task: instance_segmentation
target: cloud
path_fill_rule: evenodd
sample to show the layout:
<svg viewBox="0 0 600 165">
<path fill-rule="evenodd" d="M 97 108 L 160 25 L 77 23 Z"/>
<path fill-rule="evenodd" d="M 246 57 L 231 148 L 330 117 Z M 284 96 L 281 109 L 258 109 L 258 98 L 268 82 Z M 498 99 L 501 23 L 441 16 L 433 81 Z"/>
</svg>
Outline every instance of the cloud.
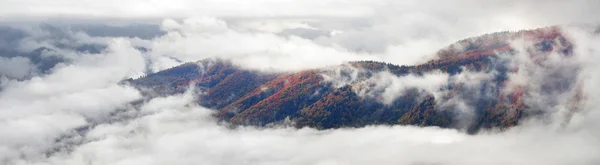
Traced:
<svg viewBox="0 0 600 165">
<path fill-rule="evenodd" d="M 136 24 L 132 24 L 128 26 L 93 24 L 65 24 L 60 22 L 38 23 L 31 24 L 24 23 L 6 24 L 0 24 L 0 31 L 2 31 L 2 35 L 0 35 L 0 62 L 3 64 L 0 67 L 0 76 L 9 79 L 15 79 L 26 80 L 36 76 L 46 75 L 54 70 L 56 66 L 68 65 L 79 59 L 81 55 L 96 54 L 100 54 L 105 51 L 114 39 L 119 38 L 122 40 L 127 40 L 138 49 L 145 51 L 141 48 L 148 46 L 153 35 L 157 36 L 162 34 L 158 25 Z"/>
<path fill-rule="evenodd" d="M 451 21 L 457 21 L 458 16 L 469 16 L 466 18 L 481 18 L 490 17 L 497 21 L 515 24 L 520 24 L 561 21 L 590 20 L 595 13 L 594 6 L 598 5 L 598 2 L 586 0 L 579 0 L 567 2 L 557 1 L 528 0 L 524 1 L 513 0 L 505 1 L 497 0 L 482 2 L 471 0 L 458 0 L 442 2 L 431 0 L 422 1 L 412 0 L 405 1 L 371 0 L 359 0 L 345 1 L 331 0 L 319 1 L 315 0 L 303 1 L 279 0 L 261 0 L 249 2 L 238 0 L 204 0 L 200 1 L 182 0 L 168 1 L 170 2 L 133 0 L 125 1 L 110 0 L 106 1 L 82 1 L 70 0 L 48 1 L 24 0 L 22 1 L 3 1 L 2 16 L 7 17 L 76 17 L 89 19 L 94 18 L 135 18 L 139 19 L 156 18 L 161 19 L 170 17 L 182 18 L 208 15 L 218 17 L 289 17 L 326 18 L 344 18 L 371 17 L 385 15 L 393 16 L 393 14 L 401 16 L 408 15 L 436 16 L 432 18 L 447 18 Z M 526 20 L 519 20 L 525 13 L 527 17 L 536 19 Z M 338 10 L 330 10 L 334 7 Z"/>
<path fill-rule="evenodd" d="M 431 127 L 391 126 L 372 126 L 355 129 L 318 130 L 307 128 L 300 129 L 281 127 L 268 128 L 240 127 L 233 129 L 220 125 L 210 116 L 212 110 L 197 106 L 193 100 L 195 94 L 191 91 L 180 95 L 155 98 L 136 106 L 129 106 L 130 102 L 142 99 L 135 88 L 117 84 L 122 79 L 135 76 L 145 69 L 145 57 L 125 39 L 111 40 L 106 52 L 99 54 L 80 54 L 72 64 L 60 66 L 50 74 L 23 81 L 11 80 L 0 94 L 1 117 L 0 123 L 2 162 L 6 164 L 194 164 L 200 162 L 207 164 L 421 164 L 597 164 L 600 160 L 598 122 L 598 110 L 594 102 L 600 98 L 595 85 L 583 85 L 591 91 L 585 105 L 585 113 L 575 113 L 567 126 L 535 120 L 527 121 L 520 126 L 503 132 L 489 131 L 472 136 L 457 130 Z M 585 84 L 596 84 L 597 60 L 598 51 L 595 46 L 598 41 L 597 37 L 580 31 L 573 31 L 573 42 L 579 43 L 574 55 L 582 65 L 580 80 Z M 392 85 L 403 84 L 436 88 L 437 79 L 456 81 L 478 86 L 473 81 L 486 79 L 486 76 L 471 73 L 450 78 L 443 75 L 416 81 L 393 80 Z M 112 117 L 118 120 L 107 120 Z"/>
<path fill-rule="evenodd" d="M 294 164 L 599 164 L 600 111 L 597 105 L 600 100 L 599 76 L 600 36 L 577 28 L 567 29 L 568 36 L 575 44 L 574 56 L 568 60 L 558 60 L 553 53 L 540 67 L 520 53 L 512 63 L 524 70 L 511 76 L 515 85 L 532 86 L 533 94 L 528 97 L 530 103 L 551 114 L 550 120 L 526 120 L 522 125 L 502 132 L 490 130 L 472 136 L 457 130 L 431 127 L 391 126 L 372 126 L 355 129 L 318 130 L 307 128 L 299 129 L 283 127 L 266 128 L 240 127 L 234 129 L 218 124 L 210 115 L 213 111 L 194 104 L 193 91 L 180 95 L 145 100 L 135 88 L 119 83 L 124 79 L 143 75 L 147 69 L 156 71 L 187 62 L 213 57 L 232 59 L 235 63 L 248 68 L 281 71 L 290 71 L 335 65 L 354 60 L 378 60 L 399 64 L 414 64 L 430 58 L 434 51 L 459 39 L 496 31 L 512 30 L 575 22 L 597 22 L 597 1 L 479 1 L 471 0 L 449 1 L 399 1 L 373 0 L 339 1 L 335 0 L 317 1 L 262 0 L 258 1 L 215 0 L 199 1 L 79 1 L 69 0 L 47 1 L 21 0 L 0 2 L 0 17 L 8 22 L 23 19 L 103 19 L 139 20 L 168 18 L 160 26 L 166 34 L 156 37 L 122 38 L 111 36 L 88 35 L 82 32 L 32 28 L 1 37 L 20 38 L 19 42 L 0 41 L 0 48 L 13 48 L 26 52 L 44 46 L 55 50 L 43 52 L 44 56 L 57 56 L 66 59 L 49 68 L 48 72 L 36 74 L 37 63 L 29 58 L 4 55 L 0 58 L 0 75 L 18 78 L 31 77 L 27 79 L 1 79 L 0 104 L 0 164 Z M 408 87 L 419 87 L 435 93 L 443 82 L 463 83 L 475 89 L 492 74 L 465 73 L 453 76 L 435 73 L 430 75 L 399 77 L 382 71 L 369 80 L 377 85 L 390 101 Z M 540 71 L 548 68 L 564 78 L 574 76 L 575 86 L 554 96 L 535 86 L 554 79 L 553 74 Z M 578 112 L 567 111 L 568 101 L 579 89 L 585 92 Z M 77 51 L 77 45 L 94 44 L 107 46 L 95 51 Z M 354 81 L 361 72 L 350 70 L 350 78 L 341 79 L 340 84 Z M 462 100 L 451 100 L 452 104 L 472 108 Z M 529 43 L 515 42 L 514 46 L 523 51 Z M 576 70 L 555 70 L 578 65 Z"/>
<path fill-rule="evenodd" d="M 570 39 L 575 40 L 576 47 L 574 48 L 574 52 L 576 55 L 574 61 L 580 64 L 581 68 L 577 73 L 577 80 L 578 84 L 585 96 L 586 101 L 582 103 L 580 110 L 584 112 L 579 114 L 566 113 L 566 117 L 570 119 L 566 121 L 579 124 L 573 124 L 570 126 L 579 127 L 584 127 L 588 125 L 597 125 L 600 117 L 600 109 L 596 104 L 600 99 L 600 88 L 594 84 L 600 80 L 596 75 L 600 70 L 600 49 L 594 45 L 600 44 L 600 36 L 597 30 L 597 27 L 588 27 L 584 28 L 578 27 L 567 27 L 565 29 Z M 600 136 L 600 133 L 596 132 L 592 134 L 597 137 Z"/>
<path fill-rule="evenodd" d="M 356 129 L 342 129 L 321 131 L 312 129 L 242 127 L 231 129 L 218 125 L 210 115 L 212 111 L 189 103 L 192 92 L 180 95 L 153 99 L 140 109 L 141 117 L 125 122 L 100 124 L 83 137 L 82 144 L 69 153 L 59 153 L 41 162 L 51 164 L 84 164 L 90 162 L 102 164 L 193 164 L 200 162 L 207 164 L 364 164 L 368 163 L 387 164 L 493 164 L 501 162 L 508 164 L 593 164 L 599 161 L 600 148 L 595 147 L 599 142 L 589 135 L 589 129 L 560 130 L 537 124 L 510 130 L 502 133 L 492 132 L 475 135 L 467 135 L 452 129 L 424 128 L 405 126 L 373 126 Z"/>
<path fill-rule="evenodd" d="M 2 15 L 15 16 L 25 16 L 24 11 L 32 11 L 29 15 L 34 17 L 47 16 L 61 17 L 62 16 L 81 17 L 120 18 L 118 17 L 143 19 L 144 18 L 158 18 L 173 17 L 182 18 L 195 16 L 210 15 L 217 16 L 254 17 L 285 16 L 289 17 L 304 16 L 334 16 L 347 17 L 367 15 L 373 12 L 369 7 L 378 4 L 363 0 L 341 3 L 335 0 L 321 1 L 317 3 L 319 1 L 302 1 L 302 2 L 286 0 L 263 0 L 252 2 L 233 0 L 220 1 L 216 0 L 191 1 L 187 0 L 178 0 L 169 2 L 132 0 L 123 2 L 112 0 L 103 2 L 93 1 L 66 1 L 44 2 L 29 0 L 24 1 L 10 1 L 4 2 L 5 10 Z M 330 10 L 330 8 L 336 6 L 344 8 L 339 10 Z M 312 13 L 303 9 L 313 9 Z"/>
<path fill-rule="evenodd" d="M 218 124 L 210 115 L 213 111 L 194 104 L 192 90 L 184 94 L 149 100 L 137 109 L 129 108 L 124 113 L 134 113 L 134 118 L 125 121 L 101 123 L 79 137 L 80 144 L 71 146 L 72 150 L 52 154 L 50 157 L 27 161 L 36 164 L 85 164 L 91 162 L 101 164 L 195 164 L 200 161 L 206 164 L 364 164 L 368 163 L 387 164 L 584 164 L 598 164 L 600 153 L 597 126 L 593 124 L 598 116 L 587 116 L 596 114 L 597 106 L 590 106 L 589 112 L 584 116 L 578 115 L 568 127 L 557 127 L 552 124 L 543 124 L 537 120 L 526 121 L 523 125 L 503 132 L 489 131 L 474 135 L 468 135 L 457 130 L 428 127 L 424 128 L 407 126 L 372 126 L 355 129 L 318 130 L 307 128 L 299 129 L 282 127 L 268 128 L 242 127 L 231 129 Z M 451 78 L 457 82 L 463 82 L 474 85 L 468 81 L 485 80 L 486 76 L 473 73 L 469 73 Z M 583 44 L 576 52 L 586 51 L 593 54 L 581 55 L 585 57 L 595 57 L 595 48 Z M 575 41 L 596 42 L 585 35 Z M 588 97 L 594 100 L 599 98 L 596 93 Z M 588 71 L 597 71 L 597 67 L 590 67 Z M 594 81 L 587 76 L 586 81 Z M 16 159 L 17 163 L 26 161 Z"/>
<path fill-rule="evenodd" d="M 294 60 L 289 66 L 272 66 L 285 69 L 314 67 L 333 64 L 322 62 L 332 60 L 318 59 L 305 60 L 314 56 L 305 54 L 326 53 L 336 57 L 357 54 L 362 56 L 350 56 L 347 60 L 364 59 L 380 60 L 400 64 L 414 64 L 424 61 L 437 50 L 458 40 L 490 32 L 534 28 L 557 24 L 582 23 L 591 23 L 600 21 L 596 16 L 598 3 L 594 1 L 579 0 L 566 2 L 533 0 L 521 1 L 505 1 L 497 0 L 482 2 L 470 0 L 460 0 L 441 2 L 429 0 L 424 1 L 356 0 L 340 2 L 336 0 L 316 1 L 263 0 L 250 2 L 235 0 L 212 0 L 196 1 L 180 0 L 165 2 L 154 1 L 150 2 L 136 0 L 124 1 L 81 1 L 65 0 L 46 2 L 28 0 L 24 1 L 3 1 L 1 14 L 8 19 L 46 18 L 114 20 L 138 21 L 151 19 L 153 23 L 168 18 L 175 20 L 188 20 L 183 23 L 170 22 L 188 27 L 179 31 L 197 32 L 210 25 L 206 22 L 195 26 L 190 26 L 194 20 L 217 18 L 217 22 L 228 26 L 219 28 L 230 32 L 226 34 L 214 34 L 209 38 L 200 39 L 196 36 L 162 38 L 166 42 L 181 40 L 178 44 L 171 44 L 170 47 L 181 49 L 181 54 L 192 53 L 196 56 L 213 56 L 212 52 L 198 45 L 203 51 L 183 49 L 176 46 L 197 40 L 205 45 L 213 46 L 222 53 L 243 54 L 250 57 L 256 54 L 265 54 L 253 59 L 242 58 L 250 64 L 268 60 L 267 64 L 289 62 L 287 55 L 302 56 L 304 59 Z M 153 67 L 154 71 L 175 65 L 176 63 L 166 57 L 155 61 L 163 61 Z M 218 49 L 219 43 L 226 41 L 236 43 L 240 50 L 229 47 L 225 50 Z M 289 31 L 293 31 L 301 38 L 268 36 L 275 34 L 289 35 Z M 304 46 L 298 48 L 278 50 L 285 43 Z M 247 35 L 256 35 L 256 40 L 245 39 Z M 325 47 L 315 47 L 314 43 Z M 169 51 L 160 53 L 175 53 Z M 293 53 L 298 51 L 305 53 Z"/>
<path fill-rule="evenodd" d="M 10 80 L 3 85 L 4 90 L 0 94 L 0 130 L 1 136 L 0 149 L 0 161 L 6 162 L 19 157 L 34 160 L 43 157 L 43 153 L 52 148 L 55 139 L 79 127 L 84 126 L 93 121 L 101 121 L 119 108 L 124 108 L 127 104 L 141 98 L 139 92 L 132 87 L 116 84 L 123 79 L 139 74 L 144 68 L 143 59 L 138 51 L 132 48 L 128 42 L 123 40 L 114 40 L 110 46 L 109 51 L 104 54 L 85 54 L 76 59 L 74 64 L 62 66 L 49 75 L 37 76 L 29 80 L 20 81 L 16 80 Z"/>
<path fill-rule="evenodd" d="M 290 71 L 336 65 L 349 61 L 364 59 L 373 59 L 378 58 L 364 54 L 359 54 L 320 45 L 316 44 L 310 40 L 294 36 L 290 36 L 286 37 L 266 32 L 248 32 L 230 27 L 225 21 L 210 17 L 195 18 L 187 19 L 180 23 L 174 20 L 165 20 L 161 26 L 169 33 L 152 41 L 150 56 L 154 62 L 152 68 L 155 71 L 171 67 L 181 61 L 195 61 L 211 57 L 230 59 L 235 63 L 249 68 L 266 70 L 273 69 L 286 71 Z M 236 45 L 234 48 L 230 45 Z"/>
<path fill-rule="evenodd" d="M 6 76 L 10 78 L 23 78 L 35 72 L 36 69 L 27 58 L 21 57 L 16 57 L 10 58 L 0 57 L 0 75 L 2 75 Z"/>
</svg>

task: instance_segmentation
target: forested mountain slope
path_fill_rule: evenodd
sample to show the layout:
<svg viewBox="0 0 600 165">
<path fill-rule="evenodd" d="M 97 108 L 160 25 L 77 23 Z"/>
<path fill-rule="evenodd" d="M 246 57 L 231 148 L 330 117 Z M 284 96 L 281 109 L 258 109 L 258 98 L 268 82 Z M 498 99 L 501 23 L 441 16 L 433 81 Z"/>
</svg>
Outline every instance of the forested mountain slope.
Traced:
<svg viewBox="0 0 600 165">
<path fill-rule="evenodd" d="M 515 32 L 505 32 L 489 34 L 460 41 L 439 51 L 435 59 L 423 64 L 411 66 L 400 66 L 383 62 L 367 61 L 356 61 L 337 66 L 302 71 L 294 73 L 270 73 L 250 70 L 239 67 L 226 60 L 216 59 L 208 59 L 192 63 L 188 63 L 134 80 L 130 80 L 130 83 L 144 90 L 149 95 L 169 95 L 186 91 L 190 84 L 194 84 L 201 93 L 197 98 L 200 105 L 216 109 L 215 117 L 233 124 L 252 125 L 265 125 L 290 120 L 298 127 L 307 126 L 322 129 L 346 127 L 360 127 L 372 124 L 434 126 L 465 129 L 470 132 L 476 132 L 483 128 L 507 128 L 516 125 L 526 117 L 544 115 L 544 105 L 538 102 L 528 100 L 531 96 L 543 95 L 544 104 L 558 101 L 558 94 L 566 94 L 575 105 L 581 98 L 581 93 L 569 94 L 577 87 L 574 83 L 576 76 L 568 72 L 578 70 L 577 66 L 563 65 L 555 65 L 548 60 L 569 59 L 572 55 L 573 46 L 557 27 L 545 28 Z M 533 84 L 522 83 L 522 76 L 536 77 Z M 545 69 L 543 74 L 531 74 L 531 69 Z"/>
</svg>

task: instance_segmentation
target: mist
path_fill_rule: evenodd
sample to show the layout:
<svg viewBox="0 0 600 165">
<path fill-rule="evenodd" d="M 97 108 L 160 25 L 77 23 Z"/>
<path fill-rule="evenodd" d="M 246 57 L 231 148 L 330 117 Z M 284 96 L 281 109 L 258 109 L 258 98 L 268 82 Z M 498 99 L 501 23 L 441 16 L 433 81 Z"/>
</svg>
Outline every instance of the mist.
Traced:
<svg viewBox="0 0 600 165">
<path fill-rule="evenodd" d="M 332 0 L 320 1 L 281 1 L 271 0 L 249 1 L 137 1 L 60 1 L 11 0 L 0 2 L 0 151 L 0 163 L 9 165 L 153 164 L 314 164 L 322 165 L 357 164 L 600 164 L 600 86 L 600 37 L 594 24 L 599 22 L 598 1 L 486 1 L 460 0 L 447 2 L 421 1 L 356 0 L 345 2 Z M 289 72 L 336 66 L 350 61 L 373 60 L 402 65 L 414 65 L 436 58 L 436 51 L 461 39 L 501 31 L 513 31 L 561 24 L 566 37 L 574 44 L 573 57 L 561 60 L 556 53 L 543 60 L 531 59 L 525 52 L 533 45 L 517 38 L 510 44 L 522 52 L 505 61 L 522 70 L 509 76 L 513 87 L 527 87 L 533 89 L 524 101 L 538 110 L 550 114 L 542 118 L 531 118 L 507 130 L 485 130 L 473 135 L 459 129 L 407 126 L 373 126 L 324 130 L 290 127 L 284 124 L 265 127 L 243 126 L 233 127 L 212 117 L 214 110 L 199 106 L 195 100 L 203 90 L 191 88 L 183 94 L 153 98 L 145 97 L 142 92 L 122 80 L 136 78 L 185 63 L 210 58 L 226 59 L 243 68 L 272 72 Z M 437 97 L 446 94 L 439 88 L 449 81 L 477 89 L 481 80 L 490 79 L 494 74 L 479 74 L 466 71 L 457 75 L 438 73 L 416 76 L 399 77 L 383 70 L 364 80 L 341 76 L 336 70 L 322 76 L 339 87 L 350 84 L 372 88 L 386 96 L 381 101 L 388 104 L 410 88 L 421 88 Z M 466 122 L 473 108 L 459 98 L 454 100 L 439 100 L 445 106 L 462 106 L 461 111 Z M 573 80 L 573 86 L 554 89 L 538 88 L 548 80 Z M 580 93 L 584 98 L 575 105 L 569 100 Z M 361 97 L 369 97 L 373 91 L 357 89 Z"/>
</svg>

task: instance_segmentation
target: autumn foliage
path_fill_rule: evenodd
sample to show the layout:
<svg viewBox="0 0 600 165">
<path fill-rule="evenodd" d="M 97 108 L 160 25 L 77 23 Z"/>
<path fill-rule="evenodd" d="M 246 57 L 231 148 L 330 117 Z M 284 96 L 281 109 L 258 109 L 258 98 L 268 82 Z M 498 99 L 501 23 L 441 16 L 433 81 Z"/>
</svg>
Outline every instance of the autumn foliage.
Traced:
<svg viewBox="0 0 600 165">
<path fill-rule="evenodd" d="M 466 127 L 471 133 L 483 128 L 505 128 L 519 124 L 520 120 L 529 115 L 523 98 L 528 89 L 507 86 L 508 78 L 507 74 L 517 72 L 519 68 L 508 68 L 501 60 L 503 56 L 513 56 L 517 50 L 510 45 L 510 40 L 523 39 L 536 43 L 536 50 L 529 52 L 530 56 L 542 56 L 557 50 L 569 57 L 573 47 L 557 28 L 551 27 L 527 31 L 495 33 L 460 41 L 438 52 L 437 58 L 426 63 L 412 66 L 400 66 L 388 63 L 369 61 L 349 62 L 350 66 L 372 72 L 390 72 L 397 76 L 404 76 L 410 74 L 420 75 L 434 71 L 439 71 L 453 75 L 468 71 L 498 74 L 492 81 L 481 81 L 481 88 L 471 89 L 464 84 L 450 82 L 440 90 L 444 95 L 435 97 L 431 94 L 419 89 L 408 90 L 390 104 L 383 104 L 378 99 L 358 96 L 352 86 L 335 87 L 329 82 L 324 81 L 319 69 L 310 70 L 294 73 L 266 73 L 239 68 L 226 60 L 208 59 L 193 63 L 188 63 L 134 80 L 130 80 L 131 83 L 156 95 L 166 95 L 183 92 L 191 85 L 202 91 L 197 100 L 200 105 L 216 109 L 214 116 L 235 125 L 265 125 L 289 119 L 299 127 L 307 126 L 322 129 L 346 127 L 359 127 L 375 124 L 383 124 L 392 125 L 396 124 L 426 126 L 455 127 L 461 124 L 456 114 L 458 107 L 445 105 L 444 102 L 453 98 L 462 98 L 475 109 L 475 119 Z M 484 97 L 476 94 L 478 89 L 492 95 Z"/>
</svg>

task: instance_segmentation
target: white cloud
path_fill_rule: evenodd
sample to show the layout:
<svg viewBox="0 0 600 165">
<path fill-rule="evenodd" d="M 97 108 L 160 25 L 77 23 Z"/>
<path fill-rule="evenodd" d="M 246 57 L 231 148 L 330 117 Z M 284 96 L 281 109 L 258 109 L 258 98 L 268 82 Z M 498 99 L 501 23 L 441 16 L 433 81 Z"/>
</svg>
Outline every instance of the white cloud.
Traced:
<svg viewBox="0 0 600 165">
<path fill-rule="evenodd" d="M 10 0 L 0 2 L 0 18 L 8 20 L 57 18 L 123 19 L 128 20 L 173 18 L 163 22 L 162 27 L 169 34 L 152 40 L 97 38 L 75 33 L 76 41 L 65 41 L 64 44 L 93 43 L 109 43 L 109 49 L 99 54 L 85 54 L 74 52 L 58 52 L 74 62 L 60 65 L 47 75 L 42 75 L 23 81 L 2 79 L 2 89 L 0 96 L 0 164 L 262 164 L 545 164 L 600 164 L 599 120 L 600 114 L 597 104 L 600 100 L 598 84 L 599 36 L 576 30 L 569 30 L 568 34 L 576 44 L 574 59 L 566 61 L 550 59 L 546 65 L 553 66 L 580 65 L 577 82 L 585 91 L 587 100 L 583 103 L 581 113 L 564 113 L 565 100 L 561 100 L 547 110 L 558 111 L 553 118 L 569 118 L 566 124 L 559 120 L 541 121 L 531 120 L 518 127 L 502 132 L 491 131 L 469 136 L 457 130 L 403 126 L 373 126 L 356 129 L 319 130 L 309 129 L 240 127 L 232 130 L 220 125 L 210 116 L 211 111 L 193 104 L 192 93 L 164 98 L 156 98 L 135 109 L 128 104 L 142 97 L 133 87 L 118 84 L 122 79 L 141 75 L 146 68 L 145 60 L 149 60 L 154 71 L 180 64 L 174 57 L 185 62 L 211 57 L 228 58 L 243 66 L 257 69 L 294 70 L 334 65 L 347 61 L 371 59 L 400 64 L 414 64 L 441 47 L 462 38 L 500 30 L 516 30 L 555 24 L 598 21 L 596 1 L 494 1 L 482 2 L 473 0 L 451 1 L 412 1 L 358 0 L 354 1 L 322 0 L 297 1 L 281 0 L 239 1 L 235 0 L 179 1 L 121 1 L 61 0 L 55 1 Z M 466 74 L 450 77 L 444 74 L 398 77 L 382 71 L 371 80 L 383 90 L 388 102 L 408 87 L 419 87 L 435 92 L 443 81 L 452 80 L 474 86 L 487 75 Z M 515 84 L 532 86 L 546 81 L 548 76 L 537 67 L 531 67 L 530 60 L 520 58 L 515 61 L 524 71 L 512 76 Z M 5 68 L 25 68 L 8 74 L 18 77 L 29 73 L 27 62 L 18 58 L 0 58 L 0 64 L 7 62 L 16 66 L 0 65 L 0 73 L 7 74 Z M 296 28 L 314 29 L 337 34 L 309 39 L 299 36 L 278 34 L 284 30 Z M 53 46 L 46 41 L 35 37 L 21 43 L 21 49 L 31 50 L 41 46 Z M 148 53 L 138 52 L 132 45 L 152 48 Z M 82 126 L 91 126 L 87 133 L 73 130 Z M 114 117 L 111 113 L 125 113 L 126 118 Z M 65 142 L 62 136 L 74 135 Z M 547 99 L 534 94 L 531 98 Z M 341 82 L 356 80 L 356 76 Z M 59 148 L 57 153 L 45 154 Z M 47 36 L 42 32 L 36 36 Z"/>
<path fill-rule="evenodd" d="M 28 58 L 20 57 L 14 57 L 10 58 L 0 57 L 0 76 L 6 76 L 10 78 L 24 78 L 29 75 L 30 75 L 35 72 L 36 68 L 35 67 L 30 61 Z"/>
<path fill-rule="evenodd" d="M 449 77 L 449 75 L 445 73 L 429 73 L 422 76 L 418 76 L 412 74 L 404 76 L 397 76 L 387 71 L 382 71 L 365 80 L 352 83 L 352 86 L 358 95 L 365 97 L 371 97 L 375 98 L 380 97 L 382 98 L 382 102 L 389 105 L 395 101 L 399 97 L 406 94 L 406 90 L 415 89 L 422 90 L 427 93 L 436 95 L 440 91 L 442 86 L 447 85 Z"/>
<path fill-rule="evenodd" d="M 171 20 L 164 21 L 163 28 L 169 31 L 166 35 L 152 41 L 152 47 L 151 57 L 155 62 L 152 67 L 155 71 L 171 67 L 174 64 L 178 64 L 171 58 L 173 57 L 183 61 L 194 61 L 204 59 L 210 57 L 216 57 L 230 59 L 235 63 L 247 67 L 257 69 L 274 69 L 286 71 L 320 67 L 340 64 L 344 62 L 363 59 L 373 59 L 378 58 L 364 54 L 358 54 L 319 45 L 309 40 L 294 36 L 286 37 L 266 32 L 249 32 L 232 29 L 224 21 L 208 17 L 202 17 L 200 18 L 186 19 L 181 23 Z"/>
<path fill-rule="evenodd" d="M 106 54 L 82 55 L 76 60 L 75 64 L 67 65 L 58 68 L 51 74 L 33 78 L 29 80 L 21 81 L 12 80 L 3 85 L 4 89 L 0 95 L 0 145 L 0 150 L 0 160 L 4 162 L 18 157 L 35 160 L 43 157 L 42 153 L 48 151 L 55 145 L 53 140 L 67 134 L 77 127 L 84 126 L 90 121 L 99 120 L 108 117 L 110 113 L 120 108 L 125 108 L 128 103 L 141 98 L 138 91 L 131 87 L 116 84 L 123 79 L 141 73 L 145 67 L 140 54 L 124 40 L 114 40 Z"/>
<path fill-rule="evenodd" d="M 422 1 L 360 0 L 345 1 L 333 0 L 312 0 L 306 1 L 272 0 L 245 1 L 233 0 L 214 0 L 192 1 L 186 0 L 164 1 L 141 1 L 137 0 L 121 1 L 76 1 L 72 0 L 46 1 L 27 0 L 21 1 L 0 1 L 1 7 L 0 14 L 8 20 L 33 18 L 44 19 L 48 18 L 118 20 L 161 20 L 166 18 L 185 19 L 185 23 L 170 21 L 164 23 L 165 29 L 169 31 L 169 24 L 181 27 L 178 31 L 191 34 L 196 33 L 208 33 L 207 28 L 222 31 L 217 34 L 208 34 L 202 38 L 195 36 L 187 36 L 179 37 L 174 34 L 163 38 L 163 42 L 176 42 L 172 44 L 163 43 L 173 49 L 181 49 L 178 53 L 166 50 L 158 53 L 184 54 L 188 54 L 183 60 L 196 60 L 200 57 L 214 56 L 224 54 L 231 57 L 248 56 L 258 56 L 254 58 L 240 58 L 251 64 L 266 60 L 270 67 L 290 70 L 336 64 L 340 61 L 328 62 L 343 56 L 348 60 L 365 59 L 383 60 L 398 64 L 414 64 L 423 61 L 440 48 L 461 39 L 494 31 L 517 30 L 558 24 L 598 22 L 596 6 L 599 2 L 580 0 L 566 2 L 533 0 L 521 1 L 512 0 L 508 1 L 500 0 L 487 1 L 461 0 L 439 2 L 431 0 Z M 315 37 L 314 42 L 296 38 L 271 36 L 284 30 L 295 28 L 313 29 L 337 34 L 332 36 Z M 153 68 L 157 70 L 172 66 L 177 63 L 167 57 L 156 57 L 155 61 L 159 61 Z M 237 46 L 223 48 L 221 42 L 229 42 Z M 322 59 L 318 53 L 331 55 L 332 59 Z M 274 65 L 290 61 L 289 66 Z M 287 44 L 302 46 L 290 48 L 286 47 Z M 288 60 L 291 55 L 301 59 Z M 212 20 L 213 22 L 197 22 L 200 20 Z M 257 30 L 262 33 L 255 33 L 251 30 Z M 366 54 L 357 54 L 353 52 L 362 52 Z M 186 19 L 191 17 L 201 19 Z M 315 43 L 324 47 L 315 46 Z"/>
<path fill-rule="evenodd" d="M 231 129 L 220 125 L 210 116 L 211 110 L 194 105 L 192 93 L 162 98 L 156 98 L 146 103 L 138 111 L 124 105 L 139 98 L 138 92 L 129 87 L 116 85 L 119 80 L 136 74 L 144 69 L 143 60 L 139 52 L 121 40 L 115 40 L 105 54 L 99 56 L 85 55 L 72 65 L 60 67 L 49 75 L 22 82 L 10 82 L 0 98 L 3 116 L 0 131 L 3 135 L 1 144 L 2 160 L 8 164 L 164 164 L 281 164 L 496 164 L 598 164 L 600 152 L 597 125 L 598 111 L 594 101 L 599 99 L 597 92 L 589 95 L 590 102 L 586 102 L 586 113 L 573 115 L 572 123 L 564 127 L 533 120 L 526 122 L 521 126 L 502 132 L 490 131 L 470 136 L 457 130 L 403 126 L 373 126 L 356 129 L 342 129 L 321 131 L 312 129 L 242 127 Z M 577 57 L 588 59 L 581 62 L 585 68 L 582 78 L 585 84 L 595 84 L 597 80 L 594 75 L 598 70 L 595 59 L 599 52 L 594 46 L 597 41 L 596 37 L 575 33 L 574 42 L 587 42 L 576 49 Z M 113 122 L 104 122 L 79 135 L 71 130 L 77 127 L 88 125 L 88 118 L 100 118 L 108 112 L 114 112 L 115 108 L 128 109 L 122 113 L 132 113 L 130 118 Z M 449 79 L 447 75 L 435 76 L 430 79 L 400 81 L 389 85 L 412 85 L 434 90 L 438 87 L 435 82 Z M 486 79 L 482 74 L 456 76 L 454 81 L 465 82 Z M 65 143 L 55 144 L 53 140 L 65 134 L 75 134 L 74 144 Z M 61 150 L 46 157 L 43 153 L 56 146 L 70 148 Z M 584 85 L 589 89 L 593 92 L 598 90 L 594 85 Z M 402 86 L 395 86 L 392 91 L 398 91 Z M 93 100 L 101 100 L 103 104 L 99 105 Z"/>
<path fill-rule="evenodd" d="M 263 0 L 254 1 L 226 0 L 211 0 L 193 1 L 187 0 L 163 1 L 147 1 L 135 0 L 123 1 L 111 0 L 102 2 L 89 0 L 85 1 L 38 1 L 34 0 L 16 1 L 11 0 L 3 2 L 3 10 L 2 15 L 15 16 L 23 16 L 44 17 L 48 16 L 61 17 L 84 17 L 124 18 L 158 18 L 173 17 L 182 18 L 194 16 L 210 15 L 222 17 L 226 16 L 241 17 L 269 17 L 274 16 L 278 17 L 285 16 L 289 17 L 306 16 L 327 16 L 352 17 L 368 15 L 374 12 L 372 6 L 382 3 L 363 0 L 359 0 L 344 2 L 335 0 L 321 1 Z M 342 7 L 338 10 L 330 10 L 333 6 Z M 310 12 L 304 9 L 312 9 Z"/>
<path fill-rule="evenodd" d="M 101 164 L 195 164 L 201 162 L 205 164 L 366 164 L 370 163 L 385 164 L 569 164 L 593 164 L 599 161 L 600 148 L 595 147 L 600 143 L 589 135 L 592 128 L 561 130 L 532 123 L 526 127 L 516 128 L 502 133 L 492 132 L 475 135 L 467 135 L 452 129 L 426 128 L 403 126 L 374 126 L 356 129 L 344 129 L 320 131 L 311 129 L 239 127 L 233 130 L 217 125 L 215 120 L 210 117 L 211 110 L 195 106 L 190 106 L 185 101 L 191 101 L 186 94 L 167 98 L 158 98 L 149 102 L 142 111 L 153 109 L 151 113 L 131 121 L 120 123 L 109 123 L 98 126 L 86 136 L 82 145 L 77 147 L 72 152 L 56 154 L 44 162 L 51 164 L 84 164 L 90 162 Z"/>
</svg>

